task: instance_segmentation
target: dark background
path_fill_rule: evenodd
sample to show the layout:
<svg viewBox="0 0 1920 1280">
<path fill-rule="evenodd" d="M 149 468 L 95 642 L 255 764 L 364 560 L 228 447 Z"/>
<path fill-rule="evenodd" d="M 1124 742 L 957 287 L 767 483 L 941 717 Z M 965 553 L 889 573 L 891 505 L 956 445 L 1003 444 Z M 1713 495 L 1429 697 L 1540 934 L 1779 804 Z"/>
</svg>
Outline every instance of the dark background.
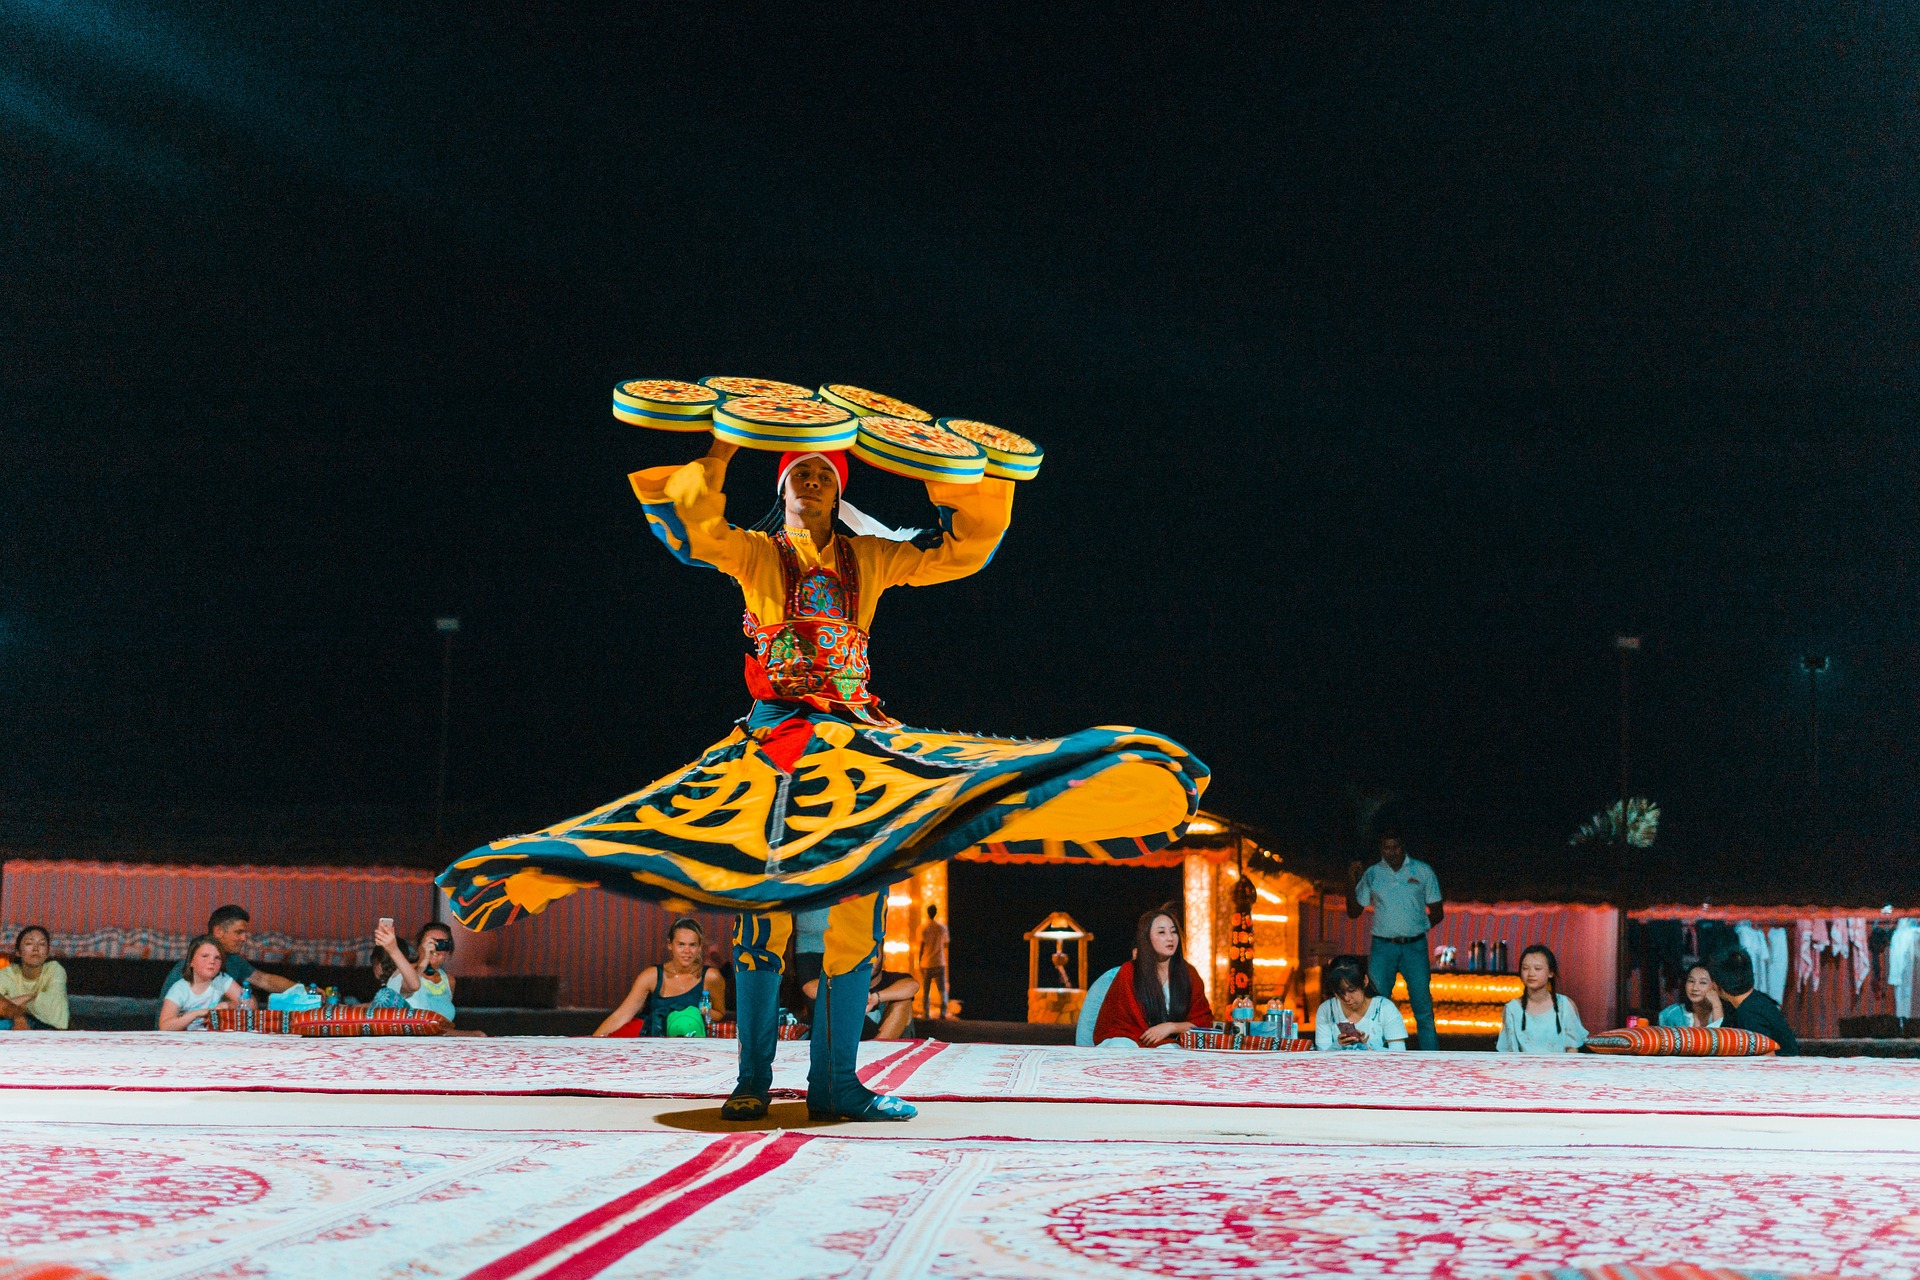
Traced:
<svg viewBox="0 0 1920 1280">
<path fill-rule="evenodd" d="M 680 568 L 648 537 L 623 473 L 695 453 L 693 442 L 615 424 L 606 403 L 616 378 L 722 373 L 859 384 L 1033 434 L 1049 453 L 990 572 L 934 591 L 890 594 L 876 630 L 877 687 L 910 723 L 1035 735 L 1133 721 L 1181 738 L 1216 770 L 1208 807 L 1258 825 L 1299 866 L 1343 863 L 1350 787 L 1403 795 L 1414 845 L 1454 893 L 1636 892 L 1566 837 L 1618 791 L 1616 631 L 1646 637 L 1633 674 L 1633 787 L 1663 805 L 1660 841 L 1634 870 L 1645 892 L 1881 899 L 1920 894 L 1915 842 L 1916 188 L 1920 20 L 1905 6 L 1507 5 L 1418 13 L 1377 5 L 1066 10 L 976 3 L 951 8 L 286 4 L 9 7 L 0 82 L 0 836 L 13 852 L 422 862 L 601 803 L 688 759 L 740 714 L 738 595 L 722 578 Z M 449 835 L 430 840 L 441 655 L 433 616 L 457 614 Z M 861 467 L 852 497 L 897 523 L 925 514 L 917 487 Z M 1821 805 L 1810 796 L 1804 650 L 1824 652 Z M 736 467 L 736 519 L 771 501 L 771 461 Z"/>
</svg>

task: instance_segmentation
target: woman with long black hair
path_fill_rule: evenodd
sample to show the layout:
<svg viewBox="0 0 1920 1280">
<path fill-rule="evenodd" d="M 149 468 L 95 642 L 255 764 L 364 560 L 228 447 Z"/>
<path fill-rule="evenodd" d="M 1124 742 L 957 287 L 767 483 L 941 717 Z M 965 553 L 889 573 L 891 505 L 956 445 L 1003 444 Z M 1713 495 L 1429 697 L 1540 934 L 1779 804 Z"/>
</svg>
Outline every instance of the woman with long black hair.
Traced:
<svg viewBox="0 0 1920 1280">
<path fill-rule="evenodd" d="M 1095 1027 L 1094 1042 L 1103 1046 L 1112 1041 L 1128 1041 L 1146 1048 L 1176 1042 L 1180 1033 L 1192 1027 L 1212 1027 L 1213 1019 L 1201 975 L 1185 960 L 1179 919 L 1168 905 L 1143 914 L 1137 925 L 1134 958 L 1120 967 L 1101 1007 Z"/>
<path fill-rule="evenodd" d="M 1557 959 L 1550 948 L 1534 943 L 1521 952 L 1519 969 L 1523 987 L 1522 995 L 1504 1005 L 1502 1029 L 1495 1049 L 1500 1052 L 1551 1054 L 1578 1051 L 1588 1038 L 1573 1000 L 1557 991 Z"/>
</svg>

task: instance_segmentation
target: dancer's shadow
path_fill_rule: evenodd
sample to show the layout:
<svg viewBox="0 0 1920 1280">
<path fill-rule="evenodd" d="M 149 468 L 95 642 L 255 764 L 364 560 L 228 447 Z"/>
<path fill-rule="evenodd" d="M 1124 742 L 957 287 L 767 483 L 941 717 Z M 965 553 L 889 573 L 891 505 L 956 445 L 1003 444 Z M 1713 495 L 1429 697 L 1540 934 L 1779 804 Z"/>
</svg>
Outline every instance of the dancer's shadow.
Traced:
<svg viewBox="0 0 1920 1280">
<path fill-rule="evenodd" d="M 722 1119 L 719 1106 L 658 1114 L 653 1118 L 663 1126 L 690 1131 L 720 1133 L 812 1129 L 832 1127 L 853 1122 L 837 1120 L 817 1120 L 809 1118 L 806 1105 L 803 1101 L 773 1102 L 766 1117 L 753 1121 L 729 1121 Z"/>
</svg>

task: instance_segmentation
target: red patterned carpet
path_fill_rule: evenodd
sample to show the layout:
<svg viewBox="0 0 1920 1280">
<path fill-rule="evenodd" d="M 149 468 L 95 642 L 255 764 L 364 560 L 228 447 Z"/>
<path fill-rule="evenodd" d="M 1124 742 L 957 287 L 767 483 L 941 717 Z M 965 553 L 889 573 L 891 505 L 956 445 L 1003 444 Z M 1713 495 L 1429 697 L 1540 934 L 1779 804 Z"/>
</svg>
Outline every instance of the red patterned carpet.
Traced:
<svg viewBox="0 0 1920 1280">
<path fill-rule="evenodd" d="M 1256 1059 L 978 1046 L 871 1045 L 866 1074 L 921 1099 L 978 1089 L 983 1101 L 931 1102 L 913 1124 L 728 1131 L 714 1111 L 730 1071 L 731 1044 L 547 1041 L 285 1041 L 264 1036 L 47 1036 L 10 1038 L 0 1125 L 0 1257 L 79 1264 L 113 1280 L 209 1276 L 237 1280 L 660 1277 L 1435 1277 L 1464 1280 L 1631 1263 L 1920 1280 L 1920 1075 L 1879 1061 L 1688 1063 L 1579 1059 L 1536 1062 L 1469 1055 L 1285 1055 Z M 1077 1103 L 1021 1100 L 1091 1096 L 1091 1081 L 1112 1100 Z M 775 1119 L 805 1123 L 791 1102 Z"/>
</svg>

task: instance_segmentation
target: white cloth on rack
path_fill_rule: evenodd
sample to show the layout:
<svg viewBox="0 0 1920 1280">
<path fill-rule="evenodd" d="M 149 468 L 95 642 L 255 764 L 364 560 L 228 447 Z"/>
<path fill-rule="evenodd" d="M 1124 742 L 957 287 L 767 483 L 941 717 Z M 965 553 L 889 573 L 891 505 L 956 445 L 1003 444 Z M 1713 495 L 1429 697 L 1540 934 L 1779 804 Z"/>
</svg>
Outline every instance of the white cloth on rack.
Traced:
<svg viewBox="0 0 1920 1280">
<path fill-rule="evenodd" d="M 1825 949 L 1828 941 L 1826 923 L 1822 920 L 1803 919 L 1796 922 L 1796 989 L 1805 989 L 1810 985 L 1812 989 L 1817 991 L 1819 987 L 1819 972 L 1818 953 Z"/>
<path fill-rule="evenodd" d="M 1888 982 L 1894 991 L 1897 1016 L 1904 1020 L 1912 1015 L 1914 964 L 1916 955 L 1920 953 L 1920 924 L 1912 919 L 1901 919 L 1893 930 L 1888 953 Z"/>
<path fill-rule="evenodd" d="M 1870 932 L 1866 918 L 1854 917 L 1846 920 L 1850 941 L 1855 995 L 1859 994 L 1872 970 L 1873 963 L 1869 943 Z"/>
<path fill-rule="evenodd" d="M 1755 990 L 1770 991 L 1771 967 L 1771 953 L 1765 934 L 1749 921 L 1742 920 L 1735 925 L 1736 936 L 1743 950 L 1747 952 L 1752 962 Z"/>
<path fill-rule="evenodd" d="M 1769 979 L 1765 989 L 1770 997 L 1777 1003 L 1783 1000 L 1790 968 L 1788 936 L 1785 927 L 1772 927 L 1765 932 L 1770 956 Z"/>
<path fill-rule="evenodd" d="M 1837 959 L 1845 960 L 1848 956 L 1849 937 L 1845 919 L 1836 919 L 1828 922 L 1829 951 Z"/>
</svg>

